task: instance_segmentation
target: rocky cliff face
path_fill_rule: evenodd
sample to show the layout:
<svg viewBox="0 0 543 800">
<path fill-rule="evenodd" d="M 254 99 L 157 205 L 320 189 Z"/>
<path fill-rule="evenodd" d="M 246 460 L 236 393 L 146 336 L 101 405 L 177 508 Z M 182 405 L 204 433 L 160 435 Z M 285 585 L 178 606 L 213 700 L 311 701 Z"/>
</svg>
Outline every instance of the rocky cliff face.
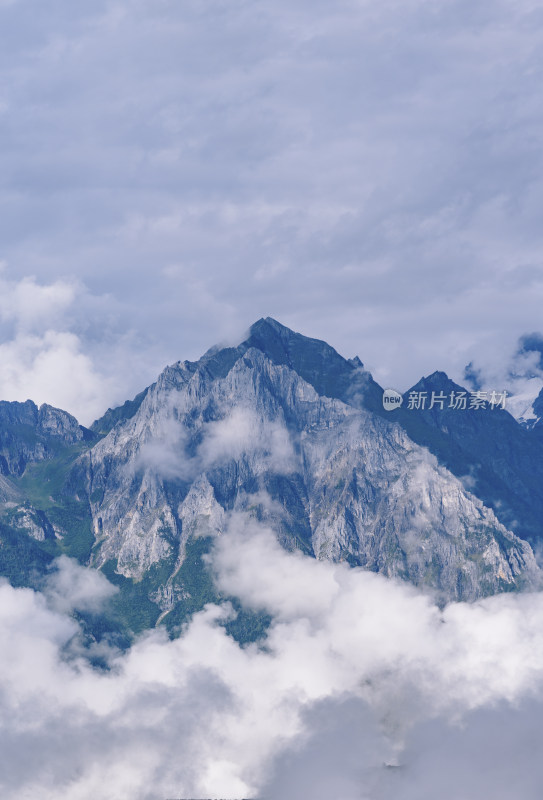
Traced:
<svg viewBox="0 0 543 800">
<path fill-rule="evenodd" d="M 201 558 L 216 536 L 228 536 L 231 512 L 245 512 L 272 529 L 285 549 L 298 549 L 318 559 L 349 562 L 438 592 L 442 599 L 469 600 L 489 594 L 540 586 L 541 574 L 527 538 L 537 541 L 542 534 L 543 496 L 542 427 L 525 430 L 505 411 L 474 414 L 425 409 L 384 412 L 381 389 L 358 358 L 344 359 L 326 343 L 301 336 L 269 318 L 256 323 L 239 347 L 212 348 L 197 362 L 179 362 L 165 369 L 155 383 L 118 409 L 111 409 L 88 431 L 66 412 L 32 403 L 0 403 L 0 572 L 26 586 L 61 551 L 104 570 L 121 588 L 109 630 L 140 630 L 163 619 L 171 628 L 215 597 Z M 424 391 L 458 389 L 443 373 L 435 373 L 415 387 Z"/>
<path fill-rule="evenodd" d="M 77 463 L 76 471 L 89 496 L 96 544 L 92 561 L 97 567 L 114 559 L 121 574 L 140 580 L 152 566 L 168 560 L 172 565 L 170 577 L 157 591 L 157 597 L 174 596 L 175 578 L 191 537 L 222 534 L 229 510 L 247 510 L 274 529 L 285 548 L 299 548 L 321 559 L 343 560 L 438 590 L 448 599 L 470 599 L 499 591 L 535 586 L 540 576 L 530 546 L 507 530 L 493 513 L 427 450 L 414 442 L 392 416 L 370 411 L 382 393 L 358 360 L 345 361 L 325 343 L 305 339 L 271 320 L 259 321 L 240 348 L 213 349 L 197 363 L 181 362 L 165 370 L 129 420 L 121 421 Z"/>
<path fill-rule="evenodd" d="M 30 399 L 23 403 L 0 401 L 0 474 L 7 475 L 22 476 L 28 463 L 33 463 L 55 457 L 61 447 L 71 445 L 84 440 L 92 441 L 94 437 L 92 433 L 79 424 L 75 418 L 66 412 L 45 404 L 38 408 Z"/>
<path fill-rule="evenodd" d="M 55 538 L 55 525 L 50 522 L 45 513 L 28 495 L 27 491 L 32 481 L 28 479 L 27 468 L 46 462 L 53 462 L 62 458 L 62 454 L 78 446 L 83 447 L 92 445 L 99 438 L 78 423 L 76 419 L 66 412 L 46 404 L 39 407 L 30 400 L 23 403 L 0 401 L 0 522 L 27 533 L 34 539 L 41 542 Z M 35 482 L 39 482 L 39 503 L 43 507 L 43 496 L 46 484 L 42 477 L 37 476 Z M 16 479 L 21 479 L 23 484 L 18 483 Z"/>
<path fill-rule="evenodd" d="M 543 533 L 543 463 L 541 438 L 535 429 L 528 430 L 517 422 L 505 409 L 488 407 L 459 409 L 449 408 L 450 393 L 469 392 L 449 379 L 444 372 L 436 372 L 420 381 L 405 394 L 402 408 L 392 414 L 414 441 L 429 448 L 433 454 L 494 512 L 503 525 L 534 544 L 539 542 Z M 427 398 L 426 409 L 407 409 L 410 392 L 424 392 Z M 430 409 L 432 393 L 445 395 L 443 409 L 438 402 Z"/>
<path fill-rule="evenodd" d="M 529 411 L 528 417 L 524 422 L 524 426 L 530 430 L 534 428 L 543 428 L 543 388 L 535 399 Z"/>
</svg>

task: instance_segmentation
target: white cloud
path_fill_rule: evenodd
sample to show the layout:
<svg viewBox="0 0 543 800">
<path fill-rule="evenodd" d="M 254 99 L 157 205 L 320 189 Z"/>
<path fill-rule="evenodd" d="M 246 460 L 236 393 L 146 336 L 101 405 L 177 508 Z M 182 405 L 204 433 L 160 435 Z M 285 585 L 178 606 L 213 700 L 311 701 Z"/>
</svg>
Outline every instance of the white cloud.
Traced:
<svg viewBox="0 0 543 800">
<path fill-rule="evenodd" d="M 251 459 L 252 465 L 256 472 L 270 470 L 284 474 L 295 469 L 296 457 L 288 429 L 280 420 L 267 420 L 248 407 L 236 406 L 219 419 L 203 423 L 201 427 L 201 441 L 193 455 L 188 455 L 189 430 L 178 417 L 180 410 L 175 410 L 176 392 L 168 398 L 166 414 L 159 415 L 153 422 L 153 428 L 146 436 L 131 470 L 142 467 L 148 469 L 164 478 L 176 478 L 189 479 L 229 459 L 242 460 L 244 456 Z"/>
<path fill-rule="evenodd" d="M 1 7 L 5 44 L 0 55 L 4 125 L 0 162 L 4 179 L 0 197 L 3 270 L 0 282 L 0 398 L 50 402 L 76 414 L 84 423 L 146 386 L 165 362 L 197 357 L 209 346 L 268 313 L 309 335 L 327 339 L 347 356 L 357 352 L 382 382 L 404 388 L 438 367 L 458 378 L 469 359 L 483 366 L 492 389 L 507 372 L 518 335 L 541 326 L 542 85 L 541 12 L 533 0 L 488 2 L 318 2 L 262 4 L 134 1 L 31 4 L 3 0 Z M 0 771 L 4 798 L 38 796 L 44 800 L 249 794 L 267 786 L 280 797 L 329 791 L 324 781 L 334 775 L 345 795 L 401 800 L 491 796 L 538 800 L 543 777 L 533 747 L 540 751 L 542 596 L 509 596 L 440 610 L 411 590 L 366 573 L 286 555 L 255 528 L 243 535 L 238 522 L 213 559 L 220 583 L 276 617 L 266 651 L 236 646 L 215 623 L 222 612 L 210 607 L 173 643 L 154 632 L 114 661 L 109 675 L 95 673 L 83 662 L 63 663 L 61 651 L 76 629 L 59 608 L 90 601 L 87 583 L 62 566 L 54 584 L 57 612 L 34 593 L 0 586 Z M 255 438 L 273 461 L 288 466 L 291 455 L 285 432 L 237 411 L 233 418 L 212 424 L 199 454 L 202 464 Z M 185 465 L 166 434 L 167 470 L 175 474 Z M 396 756 L 405 768 L 384 774 L 380 765 Z M 144 451 L 152 465 L 164 460 L 164 450 Z M 464 734 L 449 724 L 461 718 Z"/>
<path fill-rule="evenodd" d="M 229 531 L 219 539 L 212 561 L 220 586 L 239 595 L 247 607 L 266 609 L 274 618 L 265 647 L 237 645 L 218 624 L 230 611 L 211 605 L 195 617 L 180 638 L 171 642 L 158 630 L 143 636 L 126 655 L 110 654 L 110 672 L 96 672 L 79 656 L 65 662 L 61 653 L 76 630 L 75 624 L 33 592 L 0 585 L 0 713 L 1 790 L 7 800 L 38 794 L 45 800 L 85 800 L 97 794 L 106 800 L 129 796 L 137 800 L 155 800 L 166 797 L 267 797 L 288 799 L 305 795 L 320 800 L 332 796 L 378 800 L 429 800 L 434 797 L 475 799 L 482 790 L 481 765 L 490 764 L 497 749 L 508 757 L 484 773 L 485 791 L 495 797 L 534 800 L 543 775 L 536 760 L 527 757 L 543 744 L 538 718 L 543 684 L 543 594 L 503 595 L 472 604 L 451 604 L 441 611 L 411 587 L 365 571 L 284 552 L 267 531 L 234 514 Z M 54 596 L 69 605 L 89 599 L 86 585 L 75 599 L 74 571 L 61 563 Z M 516 764 L 533 770 L 526 777 L 513 768 Z"/>
<path fill-rule="evenodd" d="M 205 424 L 203 441 L 198 449 L 198 456 L 204 468 L 210 467 L 224 459 L 240 459 L 245 454 L 250 454 L 262 470 L 269 469 L 282 473 L 292 472 L 296 461 L 294 449 L 286 426 L 279 420 L 269 420 L 262 418 L 252 409 L 237 406 L 222 419 Z"/>
<path fill-rule="evenodd" d="M 194 472 L 194 463 L 185 451 L 187 440 L 187 429 L 178 421 L 171 417 L 159 416 L 151 435 L 143 442 L 133 465 L 129 466 L 131 470 L 148 469 L 164 478 L 189 478 Z"/>
<path fill-rule="evenodd" d="M 100 611 L 108 599 L 118 592 L 118 588 L 112 585 L 100 571 L 83 567 L 75 560 L 63 555 L 55 560 L 53 572 L 48 576 L 44 593 L 56 611 L 68 613 L 74 610 L 96 612 Z"/>
<path fill-rule="evenodd" d="M 119 331 L 115 313 L 115 304 L 108 296 L 93 296 L 81 282 L 60 280 L 47 284 L 29 276 L 15 280 L 3 277 L 4 269 L 0 277 L 0 399 L 11 401 L 33 400 L 39 405 L 45 403 L 67 410 L 88 426 L 110 406 L 125 401 L 127 388 L 133 380 L 141 389 L 154 374 L 155 364 L 149 372 L 149 353 L 134 358 L 134 343 L 129 331 Z"/>
<path fill-rule="evenodd" d="M 480 348 L 473 348 L 470 359 L 472 368 L 479 383 L 483 389 L 490 391 L 494 390 L 507 392 L 505 407 L 515 418 L 529 418 L 533 416 L 531 409 L 533 402 L 543 387 L 543 370 L 541 366 L 541 353 L 537 350 L 524 350 L 522 339 L 518 341 L 511 341 L 506 349 L 500 353 L 495 352 L 494 346 L 489 349 L 488 344 Z"/>
<path fill-rule="evenodd" d="M 30 331 L 52 325 L 58 320 L 58 316 L 63 313 L 73 304 L 76 293 L 76 288 L 74 284 L 58 281 L 49 285 L 41 285 L 33 278 L 26 277 L 17 282 L 0 280 L 0 321 L 14 322 L 19 330 Z"/>
<path fill-rule="evenodd" d="M 56 407 L 71 411 L 81 421 L 89 424 L 104 412 L 104 400 L 108 393 L 107 380 L 97 372 L 90 358 L 81 351 L 81 342 L 75 334 L 50 330 L 40 336 L 20 335 L 10 341 L 0 344 L 0 358 L 3 367 L 0 382 L 0 396 L 3 400 L 20 401 L 31 399 L 39 405 L 45 402 Z"/>
</svg>

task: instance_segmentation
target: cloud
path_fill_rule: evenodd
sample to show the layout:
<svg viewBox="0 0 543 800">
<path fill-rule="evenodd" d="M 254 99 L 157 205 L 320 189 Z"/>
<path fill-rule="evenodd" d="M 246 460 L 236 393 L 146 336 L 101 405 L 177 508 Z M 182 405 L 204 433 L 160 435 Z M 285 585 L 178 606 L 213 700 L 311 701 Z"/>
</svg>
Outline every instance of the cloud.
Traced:
<svg viewBox="0 0 543 800">
<path fill-rule="evenodd" d="M 97 613 L 102 609 L 106 601 L 118 592 L 118 587 L 113 586 L 102 573 L 96 570 L 83 567 L 76 561 L 63 555 L 55 560 L 53 572 L 47 577 L 44 593 L 56 611 L 67 613 L 73 610 L 86 611 Z"/>
<path fill-rule="evenodd" d="M 475 353 L 467 371 L 469 377 L 474 376 L 477 383 L 477 388 L 507 392 L 505 407 L 515 418 L 528 417 L 532 416 L 531 405 L 543 387 L 543 370 L 541 362 L 541 354 L 538 348 L 541 348 L 541 335 L 535 333 L 520 337 L 517 342 L 511 342 L 505 351 L 500 354 L 483 349 Z"/>
<path fill-rule="evenodd" d="M 148 470 L 166 479 L 178 478 L 187 479 L 194 474 L 195 467 L 194 461 L 186 452 L 188 437 L 187 429 L 177 419 L 161 416 L 151 434 L 141 446 L 134 462 L 129 468 L 131 472 L 141 469 Z"/>
<path fill-rule="evenodd" d="M 269 420 L 262 417 L 249 407 L 237 406 L 230 410 L 221 418 L 203 423 L 195 444 L 190 441 L 190 428 L 177 418 L 180 412 L 176 408 L 176 392 L 168 397 L 166 415 L 160 415 L 139 451 L 131 470 L 147 469 L 165 479 L 179 478 L 184 480 L 193 479 L 200 473 L 210 469 L 226 460 L 242 460 L 244 456 L 251 459 L 252 465 L 257 473 L 270 470 L 283 474 L 291 472 L 296 466 L 296 455 L 289 431 L 281 420 Z"/>
<path fill-rule="evenodd" d="M 43 325 L 51 325 L 74 301 L 76 289 L 74 284 L 58 281 L 49 285 L 41 285 L 31 278 L 26 277 L 15 283 L 4 280 L 0 283 L 1 292 L 0 299 L 0 319 L 4 322 L 14 322 L 19 329 L 30 331 L 36 327 L 40 329 Z"/>
<path fill-rule="evenodd" d="M 539 213 L 543 192 L 539 131 L 541 127 L 541 14 L 531 0 L 471 3 L 453 0 L 436 5 L 423 0 L 368 2 L 275 4 L 213 3 L 136 0 L 76 4 L 55 0 L 51 11 L 30 11 L 27 2 L 2 5 L 2 24 L 10 39 L 0 58 L 5 124 L 0 161 L 6 179 L 0 199 L 3 254 L 13 280 L 31 274 L 48 286 L 75 275 L 95 296 L 113 298 L 108 343 L 133 330 L 117 363 L 125 387 L 122 399 L 140 390 L 165 363 L 197 356 L 222 337 L 235 337 L 257 318 L 269 314 L 308 334 L 327 339 L 347 356 L 358 353 L 380 381 L 403 389 L 439 367 L 457 379 L 474 355 L 497 364 L 522 333 L 539 329 L 542 291 Z M 81 353 L 88 355 L 101 322 L 86 308 L 87 329 L 81 336 Z"/>
<path fill-rule="evenodd" d="M 49 4 L 0 3 L 5 43 L 0 56 L 2 134 L 0 224 L 4 268 L 0 285 L 2 399 L 32 399 L 67 408 L 85 423 L 145 387 L 166 362 L 196 357 L 217 340 L 234 339 L 256 318 L 270 314 L 304 333 L 326 339 L 347 356 L 357 352 L 382 383 L 403 389 L 439 367 L 459 381 L 469 360 L 483 368 L 494 385 L 507 373 L 519 335 L 541 328 L 542 84 L 541 11 L 532 0 L 485 2 L 313 2 L 264 4 L 131 0 L 72 3 L 56 0 Z M 56 610 L 40 594 L 0 586 L 0 778 L 3 797 L 69 800 L 263 794 L 280 797 L 337 793 L 386 800 L 540 797 L 542 597 L 509 595 L 440 610 L 411 589 L 371 574 L 284 554 L 263 531 L 236 520 L 212 558 L 218 583 L 275 618 L 265 648 L 237 646 L 219 624 L 229 609 L 207 608 L 175 643 L 153 631 L 123 656 L 110 653 L 110 673 L 95 672 L 81 656 L 66 662 L 63 654 L 78 628 L 61 609 L 90 599 L 82 579 L 61 565 L 54 587 Z M 221 448 L 259 433 L 258 423 L 240 417 L 211 426 L 200 456 L 210 465 Z M 263 433 L 263 447 L 288 463 L 288 444 L 280 429 Z M 150 464 L 165 463 L 173 475 L 182 467 L 175 448 L 145 451 Z"/>
<path fill-rule="evenodd" d="M 0 585 L 0 643 L 4 656 L 0 663 L 0 785 L 7 800 L 37 793 L 45 800 L 86 800 L 96 794 L 107 800 L 129 796 L 142 800 L 184 796 L 292 798 L 302 796 L 401 800 L 481 796 L 482 766 L 494 763 L 496 752 L 504 757 L 484 774 L 485 790 L 498 798 L 514 796 L 533 800 L 543 775 L 532 755 L 543 743 L 539 724 L 543 683 L 543 594 L 502 595 L 472 604 L 452 604 L 441 610 L 411 587 L 367 572 L 282 551 L 270 532 L 245 516 L 235 514 L 211 557 L 216 581 L 227 592 L 234 588 L 246 607 L 267 610 L 274 618 L 264 645 L 239 646 L 220 624 L 232 613 L 228 605 L 211 605 L 193 617 L 180 638 L 172 641 L 160 630 L 148 632 L 125 654 L 109 652 L 109 671 L 95 671 L 77 650 L 66 658 L 67 645 L 77 633 L 77 625 L 59 609 L 87 602 L 92 580 L 106 598 L 105 579 L 81 574 L 63 560 L 52 584 L 54 607 L 38 592 Z"/>
<path fill-rule="evenodd" d="M 298 643 L 318 640 L 320 635 L 332 644 L 340 666 L 352 665 L 353 690 L 362 670 L 366 675 L 386 673 L 386 665 L 401 662 L 404 679 L 412 671 L 413 683 L 419 681 L 425 671 L 424 682 L 438 707 L 453 709 L 456 704 L 469 708 L 488 702 L 496 696 L 512 700 L 527 689 L 543 664 L 543 641 L 531 626 L 533 619 L 543 612 L 543 594 L 501 595 L 472 604 L 461 603 L 449 604 L 442 613 L 426 596 L 403 584 L 391 582 L 376 574 L 342 564 L 314 561 L 298 553 L 286 556 L 271 533 L 260 533 L 252 526 L 244 527 L 238 522 L 235 534 L 220 540 L 214 561 L 218 574 L 218 584 L 224 591 L 237 594 L 247 606 L 271 612 L 279 624 L 299 626 L 301 618 L 309 625 Z M 530 654 L 520 655 L 526 635 L 535 637 L 529 644 Z M 349 685 L 348 673 L 343 673 L 341 684 L 345 690 Z M 448 690 L 439 698 L 440 681 Z M 237 556 L 241 549 L 244 557 Z"/>
<path fill-rule="evenodd" d="M 45 402 L 56 407 L 73 410 L 79 419 L 89 424 L 104 410 L 103 384 L 105 380 L 95 370 L 91 360 L 81 350 L 81 343 L 77 336 L 68 332 L 47 331 L 41 336 L 21 336 L 0 345 L 0 356 L 3 366 L 3 379 L 0 384 L 0 397 L 8 401 L 32 399 L 39 405 Z"/>
<path fill-rule="evenodd" d="M 144 354 L 138 359 L 133 357 L 134 343 L 129 330 L 121 331 L 115 319 L 115 302 L 106 296 L 93 295 L 82 283 L 74 279 L 58 280 L 52 283 L 42 282 L 32 276 L 17 280 L 8 279 L 0 269 L 0 359 L 2 366 L 0 373 L 0 399 L 11 401 L 23 401 L 31 399 L 38 404 L 46 403 L 70 411 L 84 424 L 89 425 L 111 405 L 125 401 L 127 387 L 135 377 L 143 384 L 154 376 L 154 364 L 151 370 Z"/>
<path fill-rule="evenodd" d="M 524 702 L 513 708 L 497 702 L 496 707 L 477 711 L 467 716 L 461 724 L 447 725 L 441 720 L 432 721 L 414 731 L 405 753 L 406 767 L 388 774 L 388 796 L 403 800 L 430 800 L 437 796 L 446 800 L 462 797 L 466 800 L 476 800 L 485 794 L 488 787 L 497 800 L 508 800 L 512 797 L 535 800 L 540 790 L 541 772 L 535 764 L 534 754 L 541 744 L 538 728 L 543 707 L 540 700 L 530 703 Z"/>
<path fill-rule="evenodd" d="M 284 474 L 292 471 L 297 460 L 287 427 L 279 420 L 269 420 L 262 418 L 252 409 L 237 406 L 223 419 L 206 423 L 204 430 L 204 438 L 198 450 L 198 455 L 204 468 L 208 468 L 226 458 L 239 460 L 244 454 L 251 454 L 251 458 L 255 460 L 255 450 L 258 468 L 263 471 L 269 469 Z"/>
</svg>

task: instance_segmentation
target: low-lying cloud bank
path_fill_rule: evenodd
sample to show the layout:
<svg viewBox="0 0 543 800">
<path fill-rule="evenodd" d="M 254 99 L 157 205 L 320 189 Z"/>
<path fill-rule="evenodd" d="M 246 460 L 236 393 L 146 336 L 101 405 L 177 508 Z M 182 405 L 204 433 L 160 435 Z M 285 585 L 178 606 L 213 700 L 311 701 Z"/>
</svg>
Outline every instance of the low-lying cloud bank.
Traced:
<svg viewBox="0 0 543 800">
<path fill-rule="evenodd" d="M 39 797 L 43 800 L 112 800 L 196 797 L 238 797 L 392 800 L 474 800 L 482 797 L 538 799 L 543 771 L 538 755 L 543 745 L 541 724 L 543 675 L 543 594 L 502 595 L 472 604 L 452 604 L 441 610 L 413 588 L 346 565 L 326 563 L 283 551 L 270 533 L 245 516 L 234 515 L 227 532 L 219 538 L 209 563 L 220 589 L 238 595 L 247 607 L 267 610 L 274 618 L 266 641 L 241 648 L 219 624 L 232 612 L 230 606 L 209 606 L 194 617 L 180 638 L 171 642 L 161 630 L 144 635 L 124 656 L 111 649 L 108 672 L 94 670 L 74 647 L 68 660 L 65 647 L 78 632 L 66 609 L 88 606 L 92 585 L 105 603 L 109 592 L 100 578 L 95 584 L 84 569 L 62 562 L 43 593 L 0 585 L 0 788 L 3 799 Z"/>
</svg>

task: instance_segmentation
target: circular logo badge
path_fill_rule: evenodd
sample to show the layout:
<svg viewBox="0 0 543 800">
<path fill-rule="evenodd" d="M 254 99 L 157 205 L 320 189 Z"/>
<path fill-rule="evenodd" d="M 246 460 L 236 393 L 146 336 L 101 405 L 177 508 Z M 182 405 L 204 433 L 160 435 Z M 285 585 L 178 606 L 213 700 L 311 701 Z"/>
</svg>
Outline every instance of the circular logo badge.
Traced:
<svg viewBox="0 0 543 800">
<path fill-rule="evenodd" d="M 383 406 L 385 410 L 390 411 L 394 410 L 400 407 L 403 401 L 403 398 L 401 394 L 395 390 L 390 388 L 384 390 L 383 395 Z"/>
</svg>

